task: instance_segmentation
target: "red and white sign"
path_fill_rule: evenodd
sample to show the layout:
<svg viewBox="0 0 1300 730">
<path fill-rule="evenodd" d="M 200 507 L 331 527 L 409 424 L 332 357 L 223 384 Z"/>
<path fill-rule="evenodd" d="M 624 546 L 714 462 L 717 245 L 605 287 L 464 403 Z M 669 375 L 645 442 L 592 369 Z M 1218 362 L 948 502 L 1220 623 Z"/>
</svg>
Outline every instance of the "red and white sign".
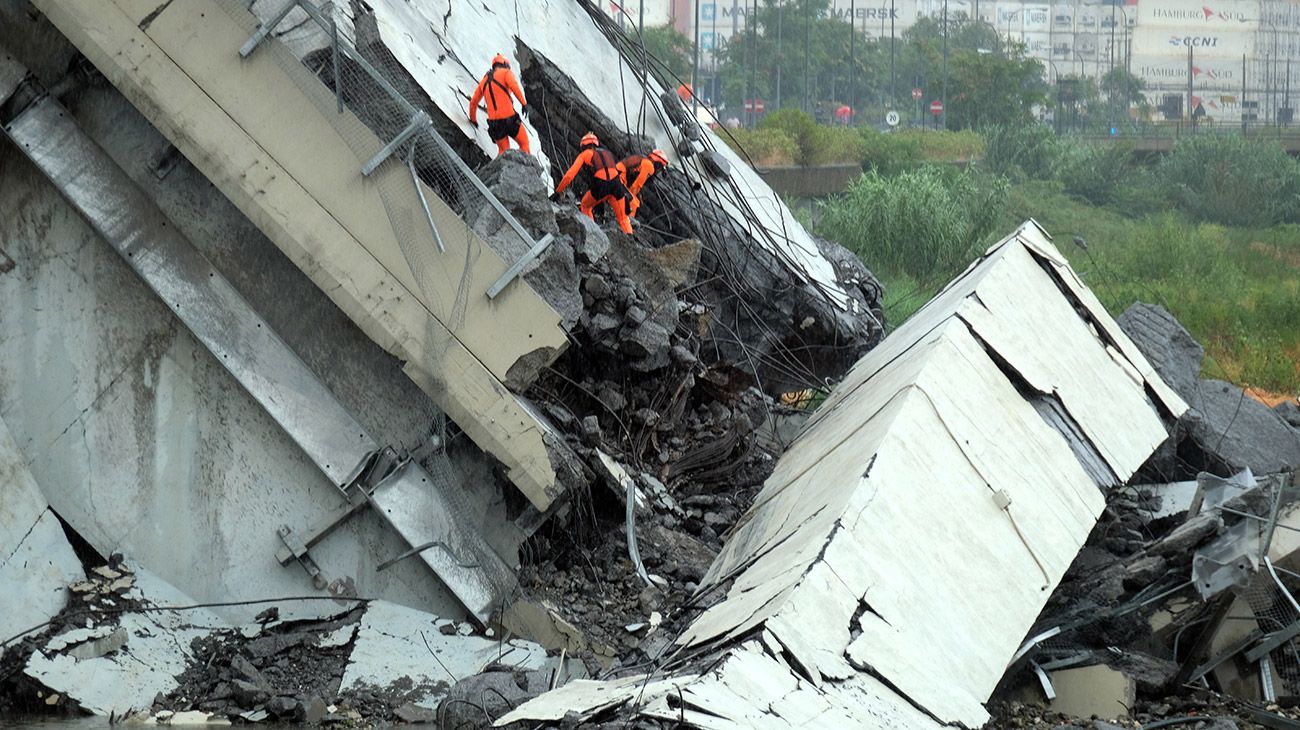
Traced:
<svg viewBox="0 0 1300 730">
<path fill-rule="evenodd" d="M 941 100 L 935 100 L 930 103 L 929 109 L 931 113 L 936 116 L 938 116 L 944 112 L 944 106 Z"/>
<path fill-rule="evenodd" d="M 913 100 L 918 100 L 918 101 L 922 98 L 923 94 L 922 90 L 919 88 L 913 88 L 911 93 Z"/>
<path fill-rule="evenodd" d="M 765 110 L 765 105 L 764 100 L 760 99 L 756 100 L 750 99 L 745 99 L 743 106 L 744 111 L 748 112 L 763 113 Z"/>
</svg>

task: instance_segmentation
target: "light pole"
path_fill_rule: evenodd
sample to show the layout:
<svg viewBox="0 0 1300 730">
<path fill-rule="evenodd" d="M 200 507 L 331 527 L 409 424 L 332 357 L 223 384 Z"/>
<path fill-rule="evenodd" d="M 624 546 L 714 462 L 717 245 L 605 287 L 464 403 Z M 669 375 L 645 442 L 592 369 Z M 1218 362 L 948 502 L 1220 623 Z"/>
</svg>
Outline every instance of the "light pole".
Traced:
<svg viewBox="0 0 1300 730">
<path fill-rule="evenodd" d="M 891 106 L 897 103 L 896 74 L 895 57 L 896 59 L 895 8 L 895 0 L 890 0 L 890 73 L 891 77 L 890 102 Z"/>
<path fill-rule="evenodd" d="M 754 11 L 752 17 L 746 17 L 751 29 L 750 42 L 752 50 L 752 56 L 750 78 L 751 120 L 751 127 L 757 126 L 758 119 L 757 80 L 758 52 L 757 42 L 759 17 L 758 16 L 758 0 L 755 0 L 753 8 Z"/>
<path fill-rule="evenodd" d="M 1052 73 L 1058 82 L 1051 84 L 1053 91 L 1053 122 L 1055 133 L 1059 136 L 1061 131 L 1060 116 L 1060 106 L 1059 71 L 1053 59 L 1048 58 Z"/>
<path fill-rule="evenodd" d="M 1006 26 L 1007 46 L 1009 47 L 1012 41 L 1011 34 L 1011 19 L 1024 12 L 1024 8 L 1007 13 L 1006 18 Z M 1004 53 L 1005 56 L 1009 57 L 1010 53 Z M 1022 29 L 1022 40 L 1023 42 L 1024 34 Z"/>
<path fill-rule="evenodd" d="M 948 36 L 949 32 L 948 21 L 948 1 L 944 0 L 943 7 L 943 74 L 942 97 L 942 109 L 940 119 L 942 129 L 947 129 L 946 120 L 948 100 Z"/>
<path fill-rule="evenodd" d="M 700 7 L 699 0 L 695 0 L 694 4 L 693 15 L 694 40 L 693 49 L 693 62 L 691 80 L 691 105 L 692 119 L 696 119 L 698 112 L 698 103 L 696 95 L 696 90 L 698 87 L 699 65 L 699 53 L 700 31 L 699 25 L 700 17 Z"/>
<path fill-rule="evenodd" d="M 809 72 L 810 68 L 810 42 L 811 20 L 811 5 L 807 3 L 804 4 L 805 24 L 804 71 L 804 109 L 809 113 L 813 113 L 813 109 L 811 105 L 811 93 Z"/>
<path fill-rule="evenodd" d="M 778 109 L 781 107 L 782 73 L 783 60 L 782 51 L 783 17 L 784 2 L 777 5 L 777 23 L 776 66 L 775 96 L 774 109 Z"/>
<path fill-rule="evenodd" d="M 1277 26 L 1265 16 L 1260 19 L 1272 29 L 1272 44 L 1271 51 L 1266 55 L 1265 68 L 1265 92 L 1268 98 L 1266 112 L 1271 109 L 1274 125 L 1277 123 L 1276 76 L 1275 62 L 1277 57 Z"/>
</svg>

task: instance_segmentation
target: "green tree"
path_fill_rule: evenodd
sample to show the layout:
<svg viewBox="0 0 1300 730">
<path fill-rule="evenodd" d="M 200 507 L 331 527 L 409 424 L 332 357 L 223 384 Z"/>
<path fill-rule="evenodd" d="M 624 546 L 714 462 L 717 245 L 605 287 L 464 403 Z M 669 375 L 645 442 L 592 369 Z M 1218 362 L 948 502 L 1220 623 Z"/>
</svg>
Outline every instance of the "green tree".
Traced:
<svg viewBox="0 0 1300 730">
<path fill-rule="evenodd" d="M 1144 80 L 1134 75 L 1122 67 L 1115 67 L 1102 77 L 1100 83 L 1100 91 L 1106 95 L 1106 105 L 1113 121 L 1128 121 L 1129 110 L 1137 103 L 1143 102 L 1145 98 L 1143 92 L 1146 87 Z"/>
<path fill-rule="evenodd" d="M 645 48 L 648 53 L 661 61 L 673 75 L 689 82 L 693 65 L 693 44 L 691 40 L 671 26 L 645 28 L 642 35 Z M 635 42 L 637 34 L 634 29 L 630 34 Z"/>
<path fill-rule="evenodd" d="M 888 44 L 869 39 L 861 30 L 855 31 L 848 21 L 830 13 L 831 0 L 761 0 L 755 14 L 751 0 L 747 27 L 719 51 L 722 101 L 732 110 L 740 110 L 744 99 L 752 97 L 765 100 L 770 111 L 780 107 L 798 107 L 812 113 L 819 103 L 830 113 L 830 106 L 845 103 L 860 109 L 878 101 L 888 82 Z"/>
<path fill-rule="evenodd" d="M 989 24 L 973 20 L 961 13 L 947 18 L 947 124 L 951 129 L 973 128 L 994 124 L 1022 123 L 1031 119 L 1033 108 L 1048 101 L 1042 63 L 1026 56 L 1024 46 L 1017 43 L 1006 43 Z M 944 24 L 942 19 L 922 18 L 903 34 L 900 76 L 922 90 L 926 99 L 940 99 L 944 91 L 945 70 L 944 57 Z"/>
</svg>

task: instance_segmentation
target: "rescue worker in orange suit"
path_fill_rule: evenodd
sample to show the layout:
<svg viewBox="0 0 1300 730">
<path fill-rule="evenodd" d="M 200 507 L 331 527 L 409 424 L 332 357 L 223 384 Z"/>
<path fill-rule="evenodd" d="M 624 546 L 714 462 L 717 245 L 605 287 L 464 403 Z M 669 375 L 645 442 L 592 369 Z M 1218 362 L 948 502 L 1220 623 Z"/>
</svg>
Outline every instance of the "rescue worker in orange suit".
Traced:
<svg viewBox="0 0 1300 730">
<path fill-rule="evenodd" d="M 513 138 L 524 153 L 530 153 L 529 137 L 520 117 L 515 111 L 511 94 L 519 100 L 523 114 L 527 116 L 529 108 L 519 83 L 510 69 L 509 61 L 503 54 L 497 54 L 493 59 L 491 70 L 486 74 L 476 87 L 469 104 L 469 122 L 478 127 L 477 115 L 480 101 L 486 101 L 489 137 L 498 145 L 498 156 L 509 149 L 509 139 Z"/>
<path fill-rule="evenodd" d="M 637 155 L 630 156 L 619 162 L 623 169 L 622 181 L 629 191 L 628 216 L 635 218 L 640 205 L 640 193 L 642 189 L 652 176 L 667 166 L 667 160 L 663 150 L 656 149 L 644 157 Z"/>
<path fill-rule="evenodd" d="M 623 181 L 624 176 L 622 167 L 612 152 L 600 146 L 598 138 L 589 131 L 581 140 L 581 151 L 552 194 L 551 200 L 558 202 L 562 193 L 583 169 L 588 170 L 590 185 L 580 204 L 580 212 L 594 219 L 594 207 L 601 203 L 608 203 L 613 210 L 620 229 L 631 236 L 633 232 L 626 208 L 630 195 Z"/>
</svg>

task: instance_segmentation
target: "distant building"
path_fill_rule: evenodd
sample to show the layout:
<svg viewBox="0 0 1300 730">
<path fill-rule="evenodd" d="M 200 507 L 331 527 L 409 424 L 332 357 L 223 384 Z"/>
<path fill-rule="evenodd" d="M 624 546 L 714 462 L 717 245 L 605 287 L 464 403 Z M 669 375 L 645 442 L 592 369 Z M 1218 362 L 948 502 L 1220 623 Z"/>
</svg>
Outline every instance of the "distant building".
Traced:
<svg viewBox="0 0 1300 730">
<path fill-rule="evenodd" d="M 1043 62 L 1049 82 L 1060 76 L 1101 77 L 1114 68 L 1126 68 L 1145 82 L 1152 105 L 1188 114 L 1200 105 L 1211 121 L 1240 122 L 1243 114 L 1258 122 L 1289 121 L 1298 94 L 1291 87 L 1291 64 L 1300 62 L 1300 0 L 945 0 L 833 0 L 831 14 L 852 22 L 868 38 L 900 36 L 922 17 L 941 17 L 946 3 L 949 16 L 979 17 L 1002 36 L 1024 44 L 1028 55 Z M 715 51 L 745 29 L 756 0 L 698 0 L 701 63 L 706 70 L 712 68 Z M 641 1 L 646 4 L 646 24 L 672 24 L 687 37 L 694 37 L 696 0 L 628 0 L 622 4 L 634 17 Z M 1300 70 L 1297 66 L 1294 86 L 1300 86 Z"/>
</svg>

